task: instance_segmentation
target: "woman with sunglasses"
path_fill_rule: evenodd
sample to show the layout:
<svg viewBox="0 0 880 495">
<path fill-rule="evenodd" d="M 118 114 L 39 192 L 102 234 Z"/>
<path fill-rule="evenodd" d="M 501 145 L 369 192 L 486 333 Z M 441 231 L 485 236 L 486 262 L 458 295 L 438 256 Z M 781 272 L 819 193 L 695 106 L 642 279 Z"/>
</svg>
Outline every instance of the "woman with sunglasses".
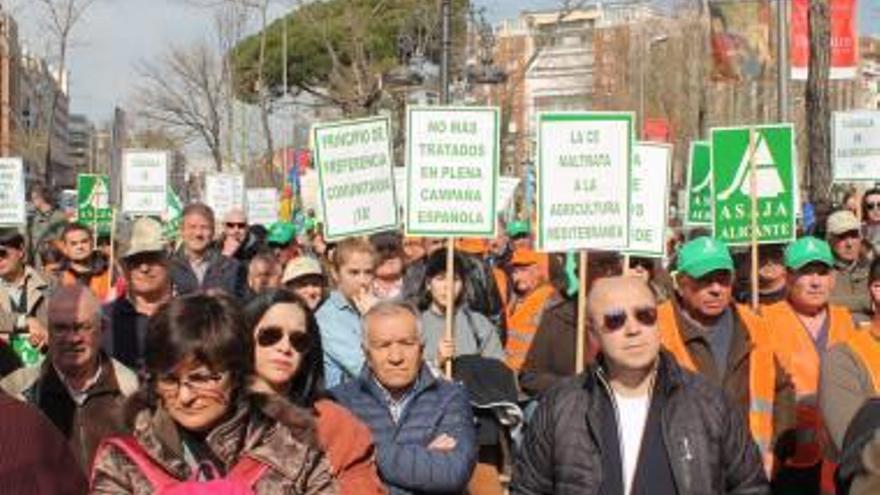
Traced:
<svg viewBox="0 0 880 495">
<path fill-rule="evenodd" d="M 134 494 L 139 495 L 158 493 L 180 483 L 212 482 L 217 484 L 236 483 L 239 490 L 249 489 L 258 494 L 337 494 L 338 490 L 324 455 L 314 444 L 312 434 L 313 422 L 308 412 L 272 396 L 253 393 L 244 385 L 252 367 L 244 318 L 234 301 L 228 297 L 197 294 L 174 299 L 151 318 L 146 336 L 145 365 L 148 377 L 141 390 L 129 404 L 129 422 L 133 436 L 105 440 L 96 457 L 92 475 L 92 493 Z"/>
<path fill-rule="evenodd" d="M 372 439 L 369 429 L 344 408 L 323 396 L 323 355 L 319 330 L 315 318 L 306 303 L 294 293 L 282 289 L 266 291 L 250 302 L 244 311 L 252 343 L 255 374 L 257 378 L 256 387 L 284 397 L 299 406 L 311 410 L 316 418 L 316 432 L 319 445 L 325 450 L 333 473 L 343 494 L 360 495 L 385 494 L 385 489 L 377 474 Z"/>
</svg>

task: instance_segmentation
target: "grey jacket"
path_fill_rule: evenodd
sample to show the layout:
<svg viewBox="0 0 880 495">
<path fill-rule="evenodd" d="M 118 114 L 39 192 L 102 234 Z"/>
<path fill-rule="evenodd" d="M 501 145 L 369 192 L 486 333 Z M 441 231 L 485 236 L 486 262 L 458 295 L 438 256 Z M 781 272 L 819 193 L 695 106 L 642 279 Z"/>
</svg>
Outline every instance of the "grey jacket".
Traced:
<svg viewBox="0 0 880 495">
<path fill-rule="evenodd" d="M 455 350 L 455 356 L 470 355 L 479 355 L 483 357 L 504 360 L 505 355 L 496 326 L 490 322 L 488 318 L 481 314 L 461 306 L 456 311 L 453 322 Z M 424 347 L 423 354 L 426 361 L 433 365 L 437 364 L 437 355 L 439 344 L 445 333 L 445 314 L 438 314 L 428 308 L 421 315 L 421 324 Z"/>
<path fill-rule="evenodd" d="M 43 326 L 48 328 L 47 314 L 48 302 L 48 294 L 51 289 L 50 283 L 45 279 L 41 273 L 29 266 L 26 265 L 24 290 L 26 295 L 27 305 L 24 315 L 28 317 L 34 317 L 41 322 Z M 12 311 L 9 292 L 5 285 L 0 284 L 0 333 L 8 334 L 13 332 L 19 314 Z"/>
<path fill-rule="evenodd" d="M 759 451 L 740 415 L 719 390 L 702 377 L 682 369 L 669 354 L 663 350 L 654 394 L 663 394 L 665 401 L 661 414 L 662 435 L 673 475 L 676 491 L 680 495 L 729 494 L 770 494 L 770 488 L 764 473 Z M 610 389 L 599 364 L 594 364 L 583 374 L 574 377 L 548 392 L 531 421 L 514 468 L 511 493 L 515 495 L 587 495 L 600 493 L 603 482 L 603 450 L 615 447 L 600 445 L 603 434 L 599 429 L 606 411 L 599 394 L 608 394 Z"/>
</svg>

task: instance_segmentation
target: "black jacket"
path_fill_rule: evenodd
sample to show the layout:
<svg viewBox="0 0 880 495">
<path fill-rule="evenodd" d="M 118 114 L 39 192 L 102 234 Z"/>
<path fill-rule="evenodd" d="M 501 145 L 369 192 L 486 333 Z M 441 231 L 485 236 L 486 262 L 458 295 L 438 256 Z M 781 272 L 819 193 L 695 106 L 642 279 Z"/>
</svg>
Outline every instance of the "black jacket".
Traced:
<svg viewBox="0 0 880 495">
<path fill-rule="evenodd" d="M 174 285 L 179 295 L 184 295 L 210 289 L 220 289 L 235 297 L 241 299 L 245 298 L 247 286 L 245 274 L 239 261 L 222 255 L 218 250 L 212 249 L 206 256 L 209 265 L 202 284 L 200 285 L 197 277 L 182 249 L 172 257 L 170 274 Z"/>
<path fill-rule="evenodd" d="M 662 400 L 661 420 L 662 438 L 670 465 L 676 493 L 680 495 L 728 494 L 770 494 L 770 489 L 764 473 L 758 449 L 741 417 L 720 391 L 703 378 L 684 370 L 664 350 L 661 354 L 654 396 Z M 602 445 L 607 415 L 615 413 L 608 407 L 610 390 L 600 364 L 594 364 L 584 373 L 568 380 L 548 393 L 532 418 L 514 468 L 511 493 L 519 495 L 545 494 L 566 495 L 584 495 L 605 493 L 603 459 L 610 457 L 605 451 L 617 447 Z M 664 487 L 656 487 L 661 493 Z"/>
</svg>

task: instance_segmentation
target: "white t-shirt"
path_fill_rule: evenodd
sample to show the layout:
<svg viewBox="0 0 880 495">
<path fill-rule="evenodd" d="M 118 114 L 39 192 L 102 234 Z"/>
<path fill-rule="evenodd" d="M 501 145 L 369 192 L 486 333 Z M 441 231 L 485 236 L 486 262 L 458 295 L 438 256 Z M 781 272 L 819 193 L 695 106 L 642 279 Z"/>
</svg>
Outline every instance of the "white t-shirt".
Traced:
<svg viewBox="0 0 880 495">
<path fill-rule="evenodd" d="M 623 397 L 614 391 L 614 396 L 618 413 L 618 424 L 623 478 L 624 494 L 629 495 L 637 465 L 645 426 L 650 404 L 650 395 L 639 397 Z"/>
</svg>

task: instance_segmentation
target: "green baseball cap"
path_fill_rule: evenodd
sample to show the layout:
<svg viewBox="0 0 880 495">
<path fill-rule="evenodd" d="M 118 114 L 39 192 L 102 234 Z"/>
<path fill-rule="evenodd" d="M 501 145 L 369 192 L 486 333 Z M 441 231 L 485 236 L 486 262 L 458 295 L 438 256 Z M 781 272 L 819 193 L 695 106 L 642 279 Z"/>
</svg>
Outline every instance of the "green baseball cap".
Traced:
<svg viewBox="0 0 880 495">
<path fill-rule="evenodd" d="M 271 225 L 266 240 L 267 243 L 285 245 L 290 243 L 294 238 L 296 234 L 296 228 L 293 224 L 286 222 L 277 222 Z"/>
<path fill-rule="evenodd" d="M 786 267 L 792 270 L 798 270 L 810 263 L 818 262 L 826 265 L 832 267 L 834 263 L 834 259 L 829 245 L 826 241 L 810 236 L 805 236 L 788 245 L 784 254 L 784 263 Z"/>
<path fill-rule="evenodd" d="M 693 278 L 700 278 L 714 271 L 723 270 L 733 272 L 734 264 L 728 247 L 722 242 L 711 237 L 698 237 L 684 244 L 679 250 L 677 265 L 678 271 Z"/>
<path fill-rule="evenodd" d="M 507 235 L 511 237 L 528 236 L 530 233 L 530 225 L 528 221 L 511 221 L 507 226 Z"/>
</svg>

